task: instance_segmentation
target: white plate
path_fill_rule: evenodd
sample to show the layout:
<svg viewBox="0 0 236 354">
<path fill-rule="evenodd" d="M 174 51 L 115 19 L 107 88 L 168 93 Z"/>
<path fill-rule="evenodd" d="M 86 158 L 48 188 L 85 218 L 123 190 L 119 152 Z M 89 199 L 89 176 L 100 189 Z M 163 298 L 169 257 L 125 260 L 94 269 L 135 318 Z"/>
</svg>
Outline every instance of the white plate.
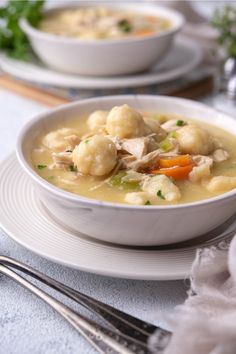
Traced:
<svg viewBox="0 0 236 354">
<path fill-rule="evenodd" d="M 134 87 L 160 83 L 169 81 L 175 79 L 184 75 L 195 68 L 202 61 L 202 49 L 197 43 L 182 36 L 179 36 L 176 40 L 168 55 L 164 58 L 162 62 L 148 72 L 141 73 L 132 75 L 112 77 L 91 77 L 71 75 L 58 72 L 45 67 L 39 61 L 26 62 L 15 60 L 6 56 L 5 54 L 0 54 L 0 65 L 3 71 L 20 79 L 43 84 L 53 85 L 61 87 L 68 87 L 90 89 L 121 88 Z"/>
<path fill-rule="evenodd" d="M 63 228 L 52 220 L 46 212 L 39 200 L 30 181 L 19 165 L 14 154 L 11 154 L 0 166 L 0 217 L 1 226 L 6 233 L 21 245 L 42 256 L 58 263 L 74 268 L 89 272 L 115 277 L 135 279 L 158 280 L 166 280 L 181 279 L 187 277 L 190 272 L 192 262 L 195 256 L 196 246 L 180 247 L 174 249 L 148 248 L 136 248 L 117 246 L 96 241 L 81 234 L 74 234 L 69 230 Z M 218 237 L 205 243 L 205 245 L 209 245 L 218 244 L 219 240 L 223 240 L 223 236 Z M 235 221 L 231 224 L 230 229 L 235 227 Z M 112 225 L 107 226 L 112 230 Z"/>
</svg>

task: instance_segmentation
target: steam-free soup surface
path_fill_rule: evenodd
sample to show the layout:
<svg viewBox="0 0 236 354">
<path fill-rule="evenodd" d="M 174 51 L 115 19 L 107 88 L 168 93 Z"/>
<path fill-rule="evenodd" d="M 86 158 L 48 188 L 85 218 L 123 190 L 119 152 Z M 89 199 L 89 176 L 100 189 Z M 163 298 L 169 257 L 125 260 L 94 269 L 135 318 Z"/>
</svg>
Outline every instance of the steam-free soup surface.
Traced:
<svg viewBox="0 0 236 354">
<path fill-rule="evenodd" d="M 140 13 L 132 12 L 119 9 L 115 9 L 104 7 L 80 7 L 82 8 L 77 8 L 51 11 L 45 14 L 39 25 L 40 30 L 56 35 L 82 39 L 86 40 L 117 39 L 126 38 L 132 36 L 146 36 L 161 32 L 171 27 L 171 22 L 166 18 L 159 16 L 147 15 Z"/>
<path fill-rule="evenodd" d="M 95 111 L 88 117 L 76 117 L 60 125 L 54 127 L 37 138 L 31 157 L 33 167 L 40 176 L 56 186 L 70 192 L 90 198 L 118 203 L 124 203 L 138 205 L 158 205 L 186 203 L 213 197 L 230 190 L 236 188 L 236 141 L 234 136 L 227 132 L 214 126 L 172 114 L 164 115 L 154 112 L 143 112 L 139 112 L 124 104 L 123 106 L 115 107 L 109 111 Z"/>
</svg>

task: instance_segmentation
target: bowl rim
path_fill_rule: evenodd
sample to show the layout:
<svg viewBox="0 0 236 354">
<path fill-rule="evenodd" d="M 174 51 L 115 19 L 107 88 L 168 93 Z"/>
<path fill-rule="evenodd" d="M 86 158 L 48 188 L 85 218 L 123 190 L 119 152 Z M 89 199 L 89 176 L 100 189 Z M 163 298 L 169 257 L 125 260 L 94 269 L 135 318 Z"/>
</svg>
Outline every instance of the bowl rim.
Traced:
<svg viewBox="0 0 236 354">
<path fill-rule="evenodd" d="M 155 39 L 167 36 L 179 32 L 184 25 L 186 21 L 184 16 L 178 11 L 161 6 L 152 4 L 141 3 L 137 4 L 131 3 L 127 4 L 123 3 L 124 4 L 105 3 L 107 7 L 114 8 L 124 8 L 128 5 L 134 8 L 147 8 L 164 11 L 177 20 L 178 24 L 175 25 L 166 30 L 143 37 L 139 37 L 133 36 L 127 38 L 115 39 L 106 39 L 98 40 L 94 39 L 88 40 L 77 38 L 56 35 L 49 33 L 43 31 L 36 28 L 30 24 L 26 18 L 20 19 L 20 26 L 23 31 L 28 35 L 36 38 L 41 39 L 52 41 L 59 43 L 68 44 L 79 44 L 96 46 L 122 44 L 134 42 L 144 42 L 151 39 Z M 44 13 L 58 10 L 63 9 L 71 8 L 72 4 L 69 4 L 61 6 L 54 6 L 44 10 Z M 87 7 L 96 7 L 102 4 L 90 3 Z M 82 7 L 86 4 L 81 3 L 80 5 L 75 5 L 72 7 Z"/>
<path fill-rule="evenodd" d="M 144 205 L 133 205 L 104 201 L 90 198 L 66 191 L 60 188 L 55 186 L 44 179 L 38 174 L 36 172 L 27 160 L 23 152 L 23 144 L 29 130 L 36 124 L 49 115 L 56 114 L 59 112 L 65 112 L 69 109 L 82 105 L 89 105 L 90 103 L 107 102 L 119 99 L 125 100 L 128 99 L 140 100 L 145 99 L 158 99 L 191 105 L 192 107 L 201 108 L 212 114 L 218 113 L 224 118 L 236 125 L 236 122 L 234 118 L 220 111 L 210 107 L 202 103 L 187 99 L 160 95 L 146 95 L 135 94 L 131 95 L 114 95 L 99 97 L 95 97 L 81 100 L 67 104 L 65 104 L 37 115 L 24 125 L 18 136 L 16 147 L 16 154 L 18 161 L 23 169 L 37 185 L 45 189 L 55 196 L 65 200 L 65 201 L 76 202 L 80 204 L 83 203 L 86 207 L 90 207 L 94 206 L 98 207 L 107 207 L 117 209 L 144 211 L 152 210 L 173 210 L 194 207 L 199 208 L 216 202 L 220 202 L 226 199 L 235 199 L 236 193 L 236 188 L 232 190 L 213 197 L 194 202 L 165 205 L 149 205 L 148 207 Z"/>
</svg>

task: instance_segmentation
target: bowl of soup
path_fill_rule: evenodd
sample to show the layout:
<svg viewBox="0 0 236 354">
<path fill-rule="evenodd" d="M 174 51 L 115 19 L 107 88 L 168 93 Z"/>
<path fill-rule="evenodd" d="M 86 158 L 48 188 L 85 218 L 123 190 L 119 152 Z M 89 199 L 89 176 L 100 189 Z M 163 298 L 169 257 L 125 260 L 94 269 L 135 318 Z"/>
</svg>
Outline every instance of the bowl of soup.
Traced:
<svg viewBox="0 0 236 354">
<path fill-rule="evenodd" d="M 21 22 L 21 27 L 28 37 L 35 52 L 42 61 L 48 66 L 59 71 L 73 74 L 103 76 L 128 74 L 146 70 L 157 63 L 168 51 L 175 36 L 183 26 L 184 20 L 181 14 L 172 10 L 149 4 L 114 4 L 102 3 L 89 5 L 84 3 L 70 7 L 58 7 L 47 10 L 43 13 L 43 17 L 37 28 L 30 25 L 24 18 Z"/>
<path fill-rule="evenodd" d="M 138 95 L 122 95 L 84 100 L 51 110 L 36 117 L 24 127 L 19 137 L 17 148 L 17 157 L 22 167 L 35 187 L 36 192 L 49 216 L 63 227 L 68 227 L 75 232 L 81 232 L 99 240 L 119 244 L 144 246 L 170 244 L 187 240 L 208 232 L 224 222 L 234 214 L 236 205 L 236 121 L 228 116 L 202 104 L 184 99 L 158 96 Z"/>
</svg>

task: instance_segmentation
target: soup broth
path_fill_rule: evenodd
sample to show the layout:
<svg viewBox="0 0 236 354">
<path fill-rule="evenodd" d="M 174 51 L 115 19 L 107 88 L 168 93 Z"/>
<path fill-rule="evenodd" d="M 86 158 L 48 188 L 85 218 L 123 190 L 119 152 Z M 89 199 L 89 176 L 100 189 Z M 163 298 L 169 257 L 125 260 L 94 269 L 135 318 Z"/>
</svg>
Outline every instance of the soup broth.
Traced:
<svg viewBox="0 0 236 354">
<path fill-rule="evenodd" d="M 219 128 L 212 125 L 171 114 L 165 115 L 154 112 L 138 112 L 125 105 L 113 108 L 110 112 L 96 111 L 88 117 L 79 117 L 66 121 L 65 125 L 55 126 L 52 132 L 45 132 L 37 138 L 31 156 L 32 166 L 41 177 L 57 187 L 78 195 L 94 199 L 118 203 L 146 205 L 160 205 L 192 202 L 213 197 L 236 187 L 236 143 L 235 136 Z M 124 121 L 119 121 L 120 117 L 124 117 Z"/>
<path fill-rule="evenodd" d="M 150 35 L 164 31 L 171 27 L 171 23 L 168 19 L 151 15 L 146 15 L 139 13 L 134 13 L 122 10 L 114 9 L 103 7 L 87 7 L 83 8 L 77 8 L 53 11 L 45 14 L 38 27 L 42 31 L 56 35 L 82 39 L 87 40 L 118 39 L 127 38 L 131 36 L 136 36 L 140 37 Z"/>
</svg>

